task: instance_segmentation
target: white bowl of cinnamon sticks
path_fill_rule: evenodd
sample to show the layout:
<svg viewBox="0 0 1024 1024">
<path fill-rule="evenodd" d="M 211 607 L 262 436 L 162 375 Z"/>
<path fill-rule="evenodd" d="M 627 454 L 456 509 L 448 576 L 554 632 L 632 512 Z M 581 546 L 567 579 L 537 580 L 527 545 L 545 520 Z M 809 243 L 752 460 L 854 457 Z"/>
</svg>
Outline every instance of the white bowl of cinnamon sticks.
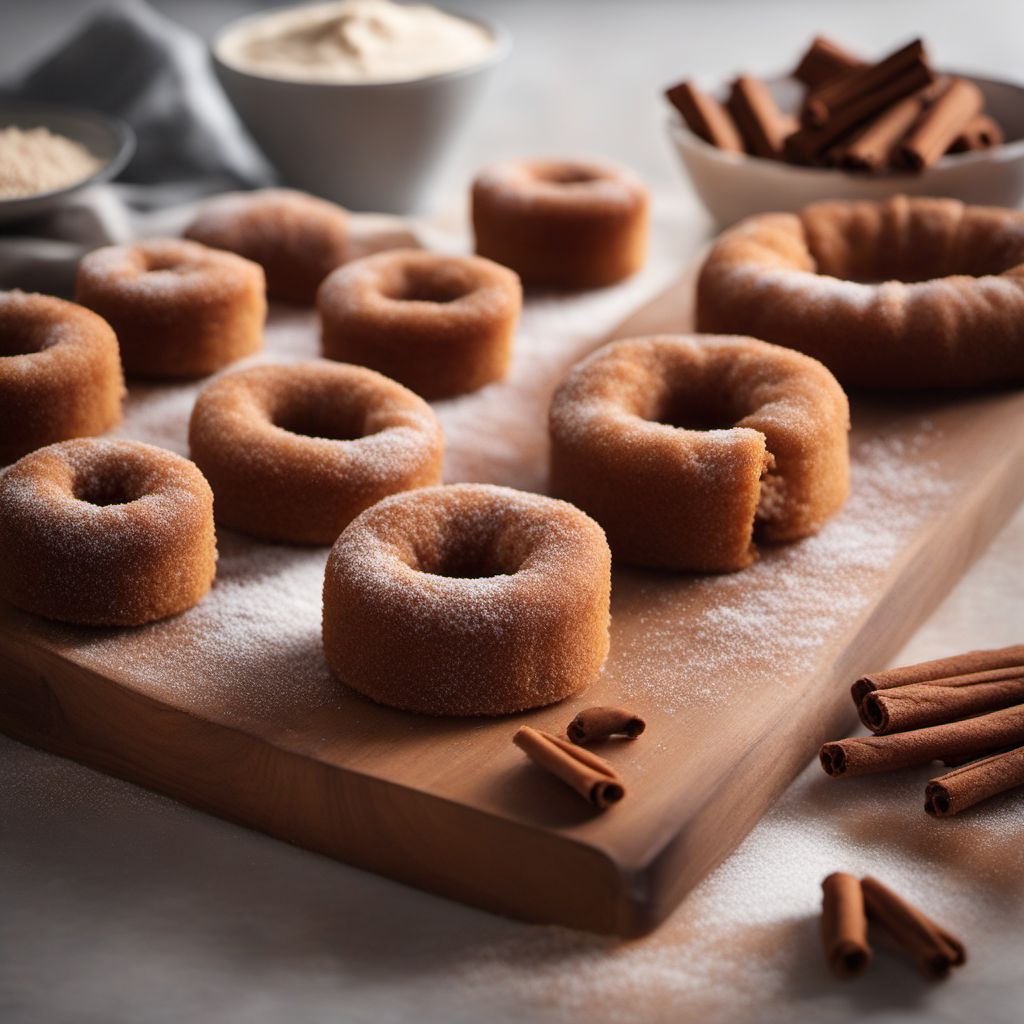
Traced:
<svg viewBox="0 0 1024 1024">
<path fill-rule="evenodd" d="M 881 199 L 896 193 L 952 197 L 973 204 L 1015 207 L 1024 199 L 1024 86 L 1012 82 L 934 69 L 921 40 L 915 40 L 871 64 L 823 37 L 816 37 L 791 74 L 764 80 L 742 75 L 720 94 L 705 93 L 690 81 L 682 81 L 665 92 L 675 110 L 669 125 L 670 136 L 697 192 L 712 216 L 723 225 L 766 211 L 796 211 L 811 202 L 828 199 Z"/>
</svg>

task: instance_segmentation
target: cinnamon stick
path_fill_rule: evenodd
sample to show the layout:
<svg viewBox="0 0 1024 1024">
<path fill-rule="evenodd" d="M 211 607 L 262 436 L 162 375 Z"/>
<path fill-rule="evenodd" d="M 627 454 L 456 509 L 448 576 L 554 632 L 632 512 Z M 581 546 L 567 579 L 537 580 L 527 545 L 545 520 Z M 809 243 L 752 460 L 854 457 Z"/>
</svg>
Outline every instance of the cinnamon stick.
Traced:
<svg viewBox="0 0 1024 1024">
<path fill-rule="evenodd" d="M 955 153 L 971 151 L 989 148 L 1003 143 L 1005 139 L 1001 126 L 991 117 L 985 114 L 977 114 L 967 125 L 957 138 L 953 142 L 949 151 Z"/>
<path fill-rule="evenodd" d="M 862 101 L 864 97 L 887 89 L 895 82 L 913 75 L 924 76 L 923 85 L 931 78 L 922 41 L 917 39 L 889 55 L 879 62 L 858 68 L 823 84 L 808 96 L 802 114 L 802 123 L 808 127 L 821 127 L 847 108 Z"/>
<path fill-rule="evenodd" d="M 834 973 L 843 978 L 851 978 L 862 973 L 866 968 L 872 955 L 867 938 L 867 921 L 861 885 L 857 878 L 849 874 L 839 872 L 828 875 L 822 882 L 823 893 L 821 931 L 827 962 Z"/>
<path fill-rule="evenodd" d="M 868 692 L 916 683 L 926 682 L 1001 668 L 1019 667 L 1024 675 L 1024 643 L 996 649 L 976 650 L 957 655 L 873 673 L 863 676 L 852 685 L 851 694 L 855 704 L 859 705 Z"/>
<path fill-rule="evenodd" d="M 920 116 L 932 92 L 931 86 L 925 86 L 883 111 L 865 126 L 849 141 L 838 146 L 830 155 L 834 164 L 851 170 L 878 171 L 891 165 L 898 144 Z"/>
<path fill-rule="evenodd" d="M 1010 668 L 937 680 L 927 683 L 911 684 L 890 690 L 869 693 L 857 708 L 861 721 L 876 734 L 885 734 L 934 725 L 1005 708 L 1024 702 L 1024 670 Z"/>
<path fill-rule="evenodd" d="M 796 128 L 794 120 L 781 112 L 766 83 L 747 75 L 741 75 L 733 83 L 727 105 L 746 145 L 747 151 L 757 156 L 776 160 L 781 156 L 785 137 Z"/>
<path fill-rule="evenodd" d="M 921 170 L 932 165 L 945 153 L 974 117 L 982 111 L 984 99 L 980 89 L 971 82 L 961 78 L 954 78 L 943 92 L 924 113 L 916 127 L 911 131 L 901 145 L 899 151 L 901 161 L 914 170 Z"/>
<path fill-rule="evenodd" d="M 579 711 L 567 728 L 567 735 L 573 744 L 584 744 L 593 740 L 606 738 L 615 735 L 624 735 L 632 739 L 638 737 L 646 728 L 645 720 L 626 708 L 607 706 L 596 706 Z"/>
<path fill-rule="evenodd" d="M 803 55 L 792 75 L 811 90 L 850 71 L 864 66 L 865 62 L 826 37 L 820 35 L 815 37 L 807 51 Z"/>
<path fill-rule="evenodd" d="M 595 807 L 602 810 L 621 799 L 625 794 L 624 787 L 610 764 L 588 751 L 550 734 L 524 725 L 514 734 L 513 741 L 530 759 L 577 791 Z"/>
<path fill-rule="evenodd" d="M 905 97 L 930 84 L 932 77 L 931 71 L 923 64 L 911 65 L 906 71 L 877 89 L 858 96 L 832 114 L 821 125 L 805 126 L 787 137 L 784 144 L 784 155 L 789 159 L 803 163 L 813 163 L 835 143 L 879 113 Z"/>
<path fill-rule="evenodd" d="M 936 817 L 949 817 L 1002 792 L 1024 785 L 1024 747 L 1019 747 L 959 767 L 927 783 L 925 808 L 928 813 Z"/>
<path fill-rule="evenodd" d="M 953 966 L 959 966 L 965 962 L 966 954 L 963 944 L 955 937 L 918 909 L 914 907 L 876 879 L 870 876 L 863 879 L 861 885 L 868 918 L 883 928 L 929 977 L 937 979 L 946 977 Z"/>
<path fill-rule="evenodd" d="M 819 756 L 823 768 L 830 776 L 855 776 L 889 771 L 928 763 L 932 761 L 975 753 L 981 755 L 1003 747 L 1024 745 L 1024 706 L 1017 706 L 968 719 L 889 735 L 851 738 L 823 744 Z"/>
<path fill-rule="evenodd" d="M 742 153 L 746 151 L 738 129 L 725 107 L 711 96 L 701 91 L 691 81 L 683 81 L 667 90 L 665 95 L 682 116 L 688 127 L 697 135 L 705 141 L 723 150 Z"/>
</svg>

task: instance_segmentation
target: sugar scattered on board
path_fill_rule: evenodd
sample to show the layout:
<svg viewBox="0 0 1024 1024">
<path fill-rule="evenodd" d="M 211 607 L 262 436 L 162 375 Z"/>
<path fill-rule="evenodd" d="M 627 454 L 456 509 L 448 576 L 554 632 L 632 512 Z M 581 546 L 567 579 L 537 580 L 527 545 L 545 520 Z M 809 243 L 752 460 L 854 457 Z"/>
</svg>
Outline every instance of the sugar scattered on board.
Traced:
<svg viewBox="0 0 1024 1024">
<path fill-rule="evenodd" d="M 122 674 L 176 702 L 237 720 L 273 714 L 281 723 L 312 708 L 354 700 L 328 674 L 320 643 L 323 572 L 328 549 L 262 544 L 221 528 L 218 532 L 220 556 L 214 589 L 199 605 L 182 616 L 136 630 L 97 633 L 59 627 L 53 632 L 71 657 L 97 670 Z M 602 334 L 666 284 L 674 272 L 674 263 L 664 260 L 622 285 L 578 296 L 568 305 L 561 296 L 533 296 L 524 311 L 509 380 L 466 396 L 434 404 L 446 434 L 445 482 L 465 480 L 500 483 L 523 489 L 543 490 L 546 476 L 546 410 L 550 389 L 543 384 L 599 343 Z M 187 456 L 187 426 L 194 400 L 206 381 L 151 386 L 132 382 L 124 420 L 114 434 L 151 442 Z M 225 373 L 267 361 L 286 362 L 319 357 L 318 328 L 314 313 L 293 307 L 273 306 L 268 320 L 265 353 L 233 365 Z M 677 245 L 666 231 L 657 245 Z"/>
<path fill-rule="evenodd" d="M 744 683 L 771 676 L 780 700 L 785 700 L 785 684 L 817 666 L 824 639 L 842 623 L 854 621 L 870 604 L 878 582 L 910 536 L 951 491 L 926 452 L 941 441 L 941 432 L 926 418 L 908 432 L 873 438 L 854 446 L 851 459 L 851 495 L 842 511 L 814 536 L 794 544 L 761 547 L 759 561 L 739 574 L 689 578 L 683 601 L 679 583 L 660 574 L 649 574 L 643 610 L 636 613 L 644 627 L 630 632 L 625 644 L 613 649 L 613 663 L 620 657 L 632 666 L 623 683 L 623 696 L 673 711 L 726 704 Z"/>
<path fill-rule="evenodd" d="M 823 635 L 869 606 L 873 587 L 908 536 L 945 498 L 949 487 L 929 465 L 928 450 L 942 439 L 930 423 L 908 416 L 898 432 L 854 446 L 852 494 L 846 507 L 819 535 L 796 544 L 763 549 L 760 561 L 740 574 L 699 578 L 635 573 L 643 599 L 626 611 L 617 604 L 613 585 L 613 643 L 605 679 L 614 678 L 622 698 L 671 714 L 690 709 L 724 707 L 746 678 L 777 672 L 783 662 L 793 676 L 815 666 Z M 75 652 L 98 668 L 127 664 L 144 682 L 177 694 L 182 701 L 256 712 L 295 710 L 340 699 L 319 652 L 321 589 L 326 550 L 263 545 L 222 530 L 218 578 L 212 593 L 185 617 L 187 630 L 176 619 L 130 634 L 95 637 Z M 532 295 L 524 311 L 509 379 L 475 393 L 434 404 L 446 433 L 445 480 L 493 482 L 530 490 L 545 489 L 547 454 L 546 409 L 555 381 L 621 317 L 662 286 L 669 271 L 664 265 L 620 286 L 575 297 L 571 304 L 556 296 Z M 187 455 L 187 420 L 201 383 L 133 388 L 120 435 L 149 441 Z M 274 307 L 268 324 L 266 353 L 235 366 L 313 358 L 318 355 L 316 317 L 293 307 Z M 738 648 L 746 652 L 740 666 L 731 663 Z"/>
</svg>

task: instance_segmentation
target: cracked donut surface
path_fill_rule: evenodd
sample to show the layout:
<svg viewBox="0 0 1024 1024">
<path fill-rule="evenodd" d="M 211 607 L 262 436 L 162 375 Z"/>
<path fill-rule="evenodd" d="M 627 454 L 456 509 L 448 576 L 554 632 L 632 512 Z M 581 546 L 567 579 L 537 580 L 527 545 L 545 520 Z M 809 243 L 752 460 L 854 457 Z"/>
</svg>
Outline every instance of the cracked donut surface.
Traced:
<svg viewBox="0 0 1024 1024">
<path fill-rule="evenodd" d="M 849 488 L 849 408 L 844 392 L 826 368 L 808 356 L 751 338 L 665 335 L 614 341 L 575 366 L 556 393 L 550 410 L 551 492 L 581 507 L 604 527 L 615 559 L 629 564 L 692 571 L 731 571 L 744 568 L 756 558 L 755 538 L 769 542 L 792 541 L 816 532 L 843 504 Z"/>
</svg>

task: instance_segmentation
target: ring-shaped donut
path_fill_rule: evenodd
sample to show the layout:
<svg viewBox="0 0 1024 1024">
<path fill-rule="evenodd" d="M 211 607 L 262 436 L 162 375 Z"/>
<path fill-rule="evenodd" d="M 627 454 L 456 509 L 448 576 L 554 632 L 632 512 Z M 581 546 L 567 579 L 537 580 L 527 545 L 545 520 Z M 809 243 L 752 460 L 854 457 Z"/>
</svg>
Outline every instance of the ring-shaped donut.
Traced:
<svg viewBox="0 0 1024 1024">
<path fill-rule="evenodd" d="M 215 496 L 217 522 L 264 539 L 304 544 L 331 544 L 354 517 L 386 495 L 439 482 L 443 451 L 443 432 L 431 407 L 408 389 L 369 369 L 326 361 L 284 365 L 264 365 L 228 374 L 206 386 L 195 403 L 188 430 L 191 455 L 209 480 Z"/>
<path fill-rule="evenodd" d="M 317 301 L 322 325 L 322 351 L 326 357 L 373 368 L 407 386 L 425 398 L 436 399 L 472 391 L 505 376 L 510 362 L 514 333 L 522 302 L 521 286 L 515 273 L 484 258 L 446 255 L 418 250 L 396 250 L 373 255 L 350 263 L 334 271 L 321 286 Z"/>
<path fill-rule="evenodd" d="M 125 372 L 130 376 L 161 378 L 193 378 L 205 376 L 260 349 L 266 309 L 264 274 L 258 265 L 237 255 L 181 239 L 156 239 L 131 245 L 102 247 L 87 254 L 79 264 L 76 282 L 76 300 L 106 318 L 116 333 Z"/>
<path fill-rule="evenodd" d="M 610 343 L 576 366 L 555 393 L 550 412 L 551 490 L 591 514 L 605 529 L 615 558 L 637 565 L 692 571 L 733 571 L 747 566 L 754 559 L 753 535 L 770 542 L 791 541 L 816 532 L 840 507 L 848 494 L 848 402 L 842 389 L 824 366 L 801 353 L 750 338 L 698 336 L 649 336 Z"/>
<path fill-rule="evenodd" d="M 222 194 L 206 202 L 184 233 L 185 237 L 212 247 L 230 251 L 260 264 L 265 271 L 267 293 L 271 298 L 288 302 L 308 304 L 313 302 L 319 285 L 328 274 L 348 259 L 349 219 L 347 211 L 332 202 L 292 189 L 264 189 L 255 191 Z"/>
<path fill-rule="evenodd" d="M 102 433 L 119 422 L 125 392 L 115 333 L 103 319 L 81 306 L 49 296 L 14 291 L 0 293 L 0 465 L 8 464 L 35 449 L 62 440 Z"/>
<path fill-rule="evenodd" d="M 415 491 L 389 498 L 363 513 L 340 535 L 331 552 L 325 573 L 323 637 L 328 666 L 341 682 L 382 704 L 431 715 L 501 715 L 552 703 L 584 688 L 595 678 L 607 654 L 609 641 L 610 553 L 599 525 L 566 502 L 492 485 L 462 484 Z"/>
<path fill-rule="evenodd" d="M 476 252 L 516 271 L 525 284 L 568 289 L 594 288 L 609 285 L 632 275 L 642 267 L 646 258 L 649 224 L 649 193 L 632 171 L 608 164 L 577 161 L 536 160 L 499 162 L 484 169 L 473 182 L 471 200 Z"/>
<path fill-rule="evenodd" d="M 956 388 L 1024 380 L 1024 212 L 967 205 L 955 200 L 897 196 L 885 201 L 813 203 L 798 214 L 770 214 L 751 218 L 723 234 L 709 252 L 698 282 L 697 325 L 700 331 L 749 334 L 805 352 L 827 365 L 844 386 L 892 389 Z"/>
<path fill-rule="evenodd" d="M 211 488 L 193 463 L 171 452 L 131 440 L 77 439 L 51 445 L 25 456 L 0 476 L 0 596 L 19 608 L 57 621 L 100 626 L 135 626 L 181 612 L 198 603 L 211 587 L 217 565 Z"/>
</svg>

